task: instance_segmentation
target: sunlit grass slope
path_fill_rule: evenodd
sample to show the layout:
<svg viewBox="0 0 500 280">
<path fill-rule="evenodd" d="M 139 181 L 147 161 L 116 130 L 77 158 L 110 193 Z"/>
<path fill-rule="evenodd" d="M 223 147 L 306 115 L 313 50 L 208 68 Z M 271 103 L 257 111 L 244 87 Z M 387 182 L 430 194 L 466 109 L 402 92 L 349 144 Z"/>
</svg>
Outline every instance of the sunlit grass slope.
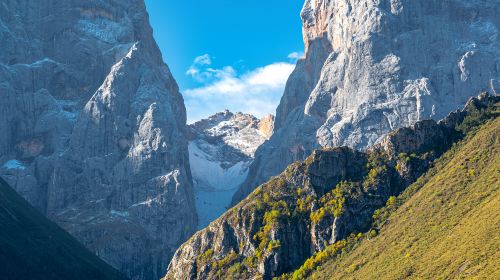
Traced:
<svg viewBox="0 0 500 280">
<path fill-rule="evenodd" d="M 449 151 L 437 161 L 433 168 L 400 196 L 401 205 L 392 211 L 380 227 L 378 236 L 360 241 L 353 249 L 323 264 L 310 276 L 314 279 L 500 279 L 500 118 L 496 117 L 472 133 L 464 140 Z"/>
</svg>

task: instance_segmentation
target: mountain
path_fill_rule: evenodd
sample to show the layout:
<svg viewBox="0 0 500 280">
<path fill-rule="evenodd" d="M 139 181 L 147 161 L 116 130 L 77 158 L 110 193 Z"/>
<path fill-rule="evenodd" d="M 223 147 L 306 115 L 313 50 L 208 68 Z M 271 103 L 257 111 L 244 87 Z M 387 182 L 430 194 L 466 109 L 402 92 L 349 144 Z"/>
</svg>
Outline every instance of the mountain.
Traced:
<svg viewBox="0 0 500 280">
<path fill-rule="evenodd" d="M 233 114 L 227 110 L 199 121 L 189 126 L 189 157 L 195 192 L 196 204 L 199 222 L 198 227 L 202 229 L 226 211 L 237 188 L 246 178 L 248 174 L 248 168 L 252 161 L 257 148 L 271 136 L 274 119 L 271 115 L 260 120 L 251 115 L 239 113 Z"/>
<path fill-rule="evenodd" d="M 185 107 L 177 85 L 166 65 L 154 40 L 143 0 L 35 1 L 21 0 L 3 2 L 0 6 L 0 92 L 2 100 L 0 106 L 0 135 L 0 175 L 36 208 L 71 234 L 105 261 L 133 279 L 160 279 L 175 249 L 195 231 L 197 222 L 189 160 Z"/>
<path fill-rule="evenodd" d="M 254 188 L 285 169 L 288 164 L 305 158 L 315 149 L 323 147 L 347 146 L 361 150 L 376 144 L 386 133 L 397 128 L 410 126 L 418 121 L 430 118 L 438 120 L 444 117 L 450 112 L 463 106 L 470 96 L 482 91 L 499 92 L 500 80 L 499 54 L 500 50 L 500 6 L 497 0 L 470 1 L 466 0 L 436 1 L 386 0 L 382 1 L 360 0 L 337 1 L 329 0 L 306 0 L 301 14 L 305 46 L 305 58 L 298 61 L 296 68 L 290 77 L 276 114 L 275 131 L 271 139 L 258 150 L 246 180 L 234 197 L 234 204 L 246 197 Z"/>
<path fill-rule="evenodd" d="M 341 256 L 332 257 L 320 264 L 311 275 L 312 279 L 498 279 L 500 275 L 498 267 L 499 249 L 498 233 L 500 229 L 500 118 L 497 117 L 473 133 L 462 143 L 450 151 L 436 163 L 435 167 L 385 209 L 379 212 L 375 223 L 379 236 L 363 239 L 352 245 L 354 248 Z"/>
<path fill-rule="evenodd" d="M 0 220 L 2 227 L 0 234 L 0 274 L 4 280 L 27 279 L 124 279 L 126 278 L 89 251 L 69 234 L 52 222 L 47 219 L 13 190 L 4 180 L 0 178 Z"/>
<path fill-rule="evenodd" d="M 397 129 L 384 137 L 378 144 L 363 152 L 346 147 L 329 148 L 315 151 L 304 161 L 299 161 L 291 165 L 282 173 L 260 186 L 245 199 L 203 230 L 198 232 L 179 248 L 171 261 L 165 279 L 269 279 L 288 273 L 292 273 L 304 265 L 295 275 L 300 279 L 308 275 L 321 260 L 346 250 L 349 242 L 360 240 L 365 232 L 370 236 L 377 232 L 373 225 L 373 216 L 380 215 L 381 207 L 394 204 L 398 196 L 414 183 L 419 184 L 426 172 L 440 162 L 441 155 L 454 147 L 466 135 L 473 136 L 477 127 L 491 119 L 498 123 L 500 99 L 494 96 L 483 95 L 468 101 L 464 109 L 455 111 L 439 122 L 432 120 L 419 121 L 410 127 Z"/>
</svg>

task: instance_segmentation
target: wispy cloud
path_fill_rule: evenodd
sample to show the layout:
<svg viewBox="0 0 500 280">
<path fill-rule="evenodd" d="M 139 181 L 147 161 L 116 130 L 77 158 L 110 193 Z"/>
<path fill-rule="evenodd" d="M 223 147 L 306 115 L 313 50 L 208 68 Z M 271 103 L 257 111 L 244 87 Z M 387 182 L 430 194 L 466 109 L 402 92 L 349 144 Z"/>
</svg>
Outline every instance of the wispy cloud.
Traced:
<svg viewBox="0 0 500 280">
<path fill-rule="evenodd" d="M 289 54 L 288 57 L 290 60 L 291 61 L 295 63 L 297 60 L 304 57 L 304 53 L 302 52 L 293 52 Z"/>
<path fill-rule="evenodd" d="M 194 64 L 199 65 L 210 65 L 212 64 L 212 60 L 210 56 L 211 55 L 205 54 L 200 56 L 199 56 L 194 59 Z"/>
<path fill-rule="evenodd" d="M 195 58 L 192 65 L 190 67 L 186 72 L 186 75 L 190 76 L 198 82 L 202 83 L 206 82 L 211 79 L 220 77 L 220 76 L 225 74 L 225 72 L 228 72 L 232 69 L 225 69 L 225 71 L 214 69 L 209 66 L 212 64 L 212 58 L 209 54 L 205 54 Z"/>
<path fill-rule="evenodd" d="M 225 109 L 235 112 L 239 111 L 261 117 L 270 113 L 274 114 L 277 106 L 283 93 L 286 82 L 290 74 L 295 67 L 293 63 L 287 62 L 277 62 L 242 73 L 241 74 L 231 66 L 227 66 L 220 69 L 215 69 L 208 66 L 211 64 L 204 64 L 196 63 L 197 60 L 186 74 L 191 76 L 198 81 L 205 82 L 201 87 L 184 90 L 184 94 L 188 115 L 188 122 L 191 123 L 200 119 Z M 211 61 L 210 56 L 206 55 L 208 59 L 203 61 Z M 190 71 L 192 67 L 196 71 Z"/>
</svg>

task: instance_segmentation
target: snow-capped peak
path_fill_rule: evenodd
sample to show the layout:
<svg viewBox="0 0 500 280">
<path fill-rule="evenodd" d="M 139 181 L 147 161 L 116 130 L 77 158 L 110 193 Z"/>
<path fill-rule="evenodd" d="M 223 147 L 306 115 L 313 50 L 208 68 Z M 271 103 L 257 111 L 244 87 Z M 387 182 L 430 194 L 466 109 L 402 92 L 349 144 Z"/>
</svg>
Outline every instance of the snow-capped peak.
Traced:
<svg viewBox="0 0 500 280">
<path fill-rule="evenodd" d="M 197 210 L 199 218 L 199 227 L 203 228 L 223 213 L 229 205 L 236 189 L 246 178 L 248 174 L 248 168 L 258 147 L 264 143 L 272 135 L 274 116 L 268 116 L 260 120 L 250 114 L 234 113 L 226 110 L 199 121 L 189 126 L 189 151 L 190 163 L 195 189 Z"/>
</svg>

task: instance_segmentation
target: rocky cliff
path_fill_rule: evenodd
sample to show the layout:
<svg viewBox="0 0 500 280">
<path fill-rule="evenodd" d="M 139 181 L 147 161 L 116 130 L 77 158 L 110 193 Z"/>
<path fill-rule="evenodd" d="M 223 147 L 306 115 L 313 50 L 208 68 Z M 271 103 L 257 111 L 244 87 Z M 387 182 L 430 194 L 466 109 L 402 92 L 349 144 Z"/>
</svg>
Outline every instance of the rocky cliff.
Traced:
<svg viewBox="0 0 500 280">
<path fill-rule="evenodd" d="M 280 172 L 293 161 L 304 159 L 313 149 L 321 147 L 349 146 L 358 149 L 364 149 L 378 142 L 384 134 L 394 129 L 411 125 L 422 119 L 440 119 L 464 104 L 469 97 L 483 90 L 498 92 L 500 84 L 500 18 L 500 5 L 498 0 L 481 0 L 477 1 L 461 0 L 439 1 L 385 0 L 374 1 L 362 0 L 307 0 L 302 11 L 303 31 L 306 50 L 305 58 L 300 60 L 289 79 L 277 113 L 274 137 L 257 151 L 255 160 L 250 169 L 250 174 L 233 198 L 235 203 L 241 200 L 258 185 Z"/>
<path fill-rule="evenodd" d="M 482 95 L 478 98 L 470 100 L 464 109 L 453 113 L 439 123 L 433 120 L 420 121 L 411 127 L 398 129 L 383 138 L 381 142 L 365 152 L 359 152 L 346 147 L 318 150 L 305 160 L 292 164 L 282 173 L 262 185 L 241 202 L 203 230 L 198 232 L 179 248 L 172 259 L 165 279 L 270 279 L 299 268 L 308 258 L 319 252 L 342 249 L 344 239 L 370 230 L 374 213 L 391 201 L 424 173 L 442 153 L 446 151 L 467 132 L 484 122 L 498 115 L 498 97 Z"/>
<path fill-rule="evenodd" d="M 34 1 L 4 1 L 0 6 L 0 96 L 0 174 L 32 204 L 60 225 L 108 263 L 134 279 L 158 279 L 178 245 L 190 236 L 196 227 L 196 217 L 188 154 L 185 108 L 176 83 L 167 67 L 153 38 L 143 0 L 123 1 L 108 0 Z"/>
<path fill-rule="evenodd" d="M 194 184 L 197 211 L 199 219 L 198 227 L 202 229 L 226 211 L 237 188 L 246 178 L 248 174 L 248 168 L 252 161 L 257 148 L 271 136 L 273 126 L 274 116 L 269 116 L 260 120 L 251 115 L 239 113 L 234 114 L 226 110 L 199 121 L 189 126 L 189 153 L 191 170 Z"/>
</svg>

